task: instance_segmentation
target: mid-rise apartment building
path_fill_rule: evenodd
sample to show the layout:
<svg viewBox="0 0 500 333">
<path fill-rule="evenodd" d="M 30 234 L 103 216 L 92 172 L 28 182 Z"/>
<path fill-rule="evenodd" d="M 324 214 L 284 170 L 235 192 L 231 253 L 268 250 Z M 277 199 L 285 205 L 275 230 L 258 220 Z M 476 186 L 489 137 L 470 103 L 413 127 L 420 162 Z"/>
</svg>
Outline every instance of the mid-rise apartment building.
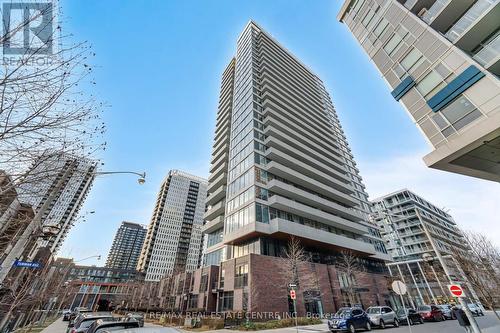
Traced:
<svg viewBox="0 0 500 333">
<path fill-rule="evenodd" d="M 19 201 L 31 205 L 37 214 L 41 214 L 41 221 L 44 228 L 53 230 L 53 234 L 49 236 L 45 235 L 38 243 L 37 248 L 47 247 L 53 254 L 57 253 L 73 224 L 95 178 L 96 163 L 85 158 L 60 155 L 56 155 L 35 163 L 34 167 L 26 178 L 19 186 Z"/>
<path fill-rule="evenodd" d="M 440 252 L 444 255 L 466 250 L 465 243 L 462 233 L 456 224 L 452 216 L 428 201 L 407 189 L 404 189 L 373 200 L 375 221 L 380 227 L 381 233 L 386 245 L 386 249 L 395 261 L 400 261 L 416 259 L 421 259 L 425 252 L 435 256 L 434 251 L 429 240 L 429 236 L 433 238 Z M 420 214 L 416 213 L 417 209 Z"/>
<path fill-rule="evenodd" d="M 147 229 L 140 224 L 124 221 L 118 229 L 108 256 L 106 264 L 106 268 L 112 268 L 128 270 L 135 270 L 137 266 L 146 235 Z"/>
<path fill-rule="evenodd" d="M 407 283 L 409 291 L 408 296 L 408 306 L 433 303 L 448 303 L 450 297 L 446 286 L 449 282 L 449 278 L 442 267 L 435 250 L 439 251 L 454 279 L 463 285 L 469 298 L 475 301 L 479 301 L 476 294 L 464 276 L 456 259 L 456 254 L 466 255 L 467 248 L 465 240 L 461 231 L 457 226 L 452 216 L 444 210 L 407 189 L 403 189 L 372 200 L 374 211 L 375 222 L 380 226 L 382 236 L 386 243 L 386 247 L 394 261 L 387 265 L 391 276 L 397 277 Z"/>
<path fill-rule="evenodd" d="M 316 311 L 331 311 L 343 302 L 334 265 L 342 250 L 355 252 L 371 270 L 366 279 L 366 286 L 385 285 L 382 274 L 384 261 L 388 258 L 377 226 L 369 222 L 370 207 L 362 180 L 331 100 L 321 79 L 255 23 L 250 21 L 238 39 L 236 54 L 223 73 L 209 181 L 204 230 L 206 237 L 203 266 L 220 265 L 219 287 L 216 291 L 218 299 L 218 311 L 227 311 L 257 308 L 261 311 L 288 311 L 286 283 L 279 286 L 281 257 L 291 236 L 299 237 L 302 244 L 324 276 L 331 274 L 335 287 L 324 285 L 324 290 L 306 290 L 299 297 L 302 309 Z M 385 302 L 382 298 L 375 300 L 371 289 L 368 296 L 361 295 L 363 303 Z M 318 295 L 336 288 L 339 293 L 322 298 Z M 338 305 L 332 303 L 333 298 L 338 298 Z M 382 287 L 376 294 L 383 295 Z"/>
<path fill-rule="evenodd" d="M 146 281 L 158 281 L 165 276 L 181 272 L 195 270 L 198 266 L 202 241 L 202 235 L 201 228 L 203 224 L 203 214 L 205 210 L 205 204 L 207 189 L 207 180 L 178 170 L 171 170 L 161 185 L 157 198 L 151 221 L 149 225 L 137 268 L 140 272 L 144 272 Z"/>
<path fill-rule="evenodd" d="M 346 25 L 378 69 L 391 89 L 393 97 L 402 103 L 409 115 L 432 147 L 432 151 L 423 158 L 429 167 L 494 181 L 500 181 L 500 82 L 498 76 L 500 72 L 500 1 L 494 0 L 346 0 L 337 18 Z"/>
</svg>

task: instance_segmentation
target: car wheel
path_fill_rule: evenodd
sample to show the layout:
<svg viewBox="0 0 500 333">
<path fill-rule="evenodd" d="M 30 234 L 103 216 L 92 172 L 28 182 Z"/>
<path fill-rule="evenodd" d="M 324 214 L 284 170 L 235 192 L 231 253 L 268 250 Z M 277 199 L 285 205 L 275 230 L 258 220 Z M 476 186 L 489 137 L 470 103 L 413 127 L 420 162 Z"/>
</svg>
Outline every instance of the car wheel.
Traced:
<svg viewBox="0 0 500 333">
<path fill-rule="evenodd" d="M 394 327 L 399 327 L 399 320 L 398 319 L 394 319 Z"/>
<path fill-rule="evenodd" d="M 351 333 L 355 333 L 356 331 L 356 329 L 354 325 L 352 324 L 350 324 L 349 327 L 349 332 Z"/>
<path fill-rule="evenodd" d="M 371 331 L 371 325 L 369 321 L 368 322 L 367 320 L 366 325 L 365 327 L 367 331 Z"/>
<path fill-rule="evenodd" d="M 379 326 L 381 329 L 385 329 L 385 324 L 383 320 L 381 318 L 379 322 Z"/>
<path fill-rule="evenodd" d="M 419 321 L 420 324 L 424 324 L 424 319 L 422 318 L 420 318 Z"/>
</svg>

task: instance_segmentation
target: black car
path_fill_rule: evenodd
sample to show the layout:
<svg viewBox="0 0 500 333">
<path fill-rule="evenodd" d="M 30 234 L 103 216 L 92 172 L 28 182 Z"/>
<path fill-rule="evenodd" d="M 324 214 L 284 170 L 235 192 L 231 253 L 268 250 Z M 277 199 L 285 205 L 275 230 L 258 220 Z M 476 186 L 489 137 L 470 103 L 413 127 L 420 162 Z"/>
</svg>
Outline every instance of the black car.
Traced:
<svg viewBox="0 0 500 333">
<path fill-rule="evenodd" d="M 417 323 L 423 324 L 424 320 L 422 316 L 414 309 L 410 309 L 406 308 L 407 309 L 397 309 L 396 314 L 400 324 L 405 325 L 407 325 L 409 320 L 410 325 L 413 325 Z"/>
<path fill-rule="evenodd" d="M 73 325 L 68 328 L 68 333 L 82 333 L 86 332 L 89 327 L 97 320 L 101 319 L 108 320 L 112 320 L 113 318 L 111 313 L 107 313 L 105 312 L 101 313 L 95 312 L 88 313 L 83 313 L 79 315 L 75 319 Z"/>
<path fill-rule="evenodd" d="M 61 320 L 66 321 L 70 321 L 70 319 L 72 312 L 71 310 L 64 310 L 63 313 L 63 319 Z"/>
<path fill-rule="evenodd" d="M 94 322 L 88 329 L 85 333 L 100 333 L 104 331 L 110 331 L 127 329 L 134 328 L 139 328 L 140 326 L 138 321 L 133 320 L 127 321 L 122 318 L 115 318 L 111 319 L 100 319 Z"/>
<path fill-rule="evenodd" d="M 360 308 L 356 308 L 344 307 L 339 309 L 335 315 L 328 321 L 328 327 L 331 332 L 346 331 L 351 333 L 355 333 L 359 329 L 371 331 L 371 325 L 370 320 L 367 314 Z"/>
</svg>

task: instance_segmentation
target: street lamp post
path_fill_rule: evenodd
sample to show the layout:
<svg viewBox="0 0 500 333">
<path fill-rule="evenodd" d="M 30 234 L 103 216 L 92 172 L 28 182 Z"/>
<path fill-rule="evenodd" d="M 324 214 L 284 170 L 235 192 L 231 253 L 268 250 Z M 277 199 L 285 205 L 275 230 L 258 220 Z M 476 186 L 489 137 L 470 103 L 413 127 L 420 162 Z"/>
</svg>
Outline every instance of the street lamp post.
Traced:
<svg viewBox="0 0 500 333">
<path fill-rule="evenodd" d="M 47 199 L 41 207 L 36 213 L 32 221 L 26 228 L 15 244 L 4 259 L 0 266 L 0 286 L 1 286 L 17 259 L 21 257 L 27 243 L 32 236 L 41 228 L 43 232 L 42 217 L 45 212 L 49 209 L 50 205 L 65 184 L 66 179 L 70 176 L 71 172 L 74 168 L 74 164 L 66 169 L 54 187 L 50 192 Z M 138 183 L 142 185 L 145 183 L 146 172 L 141 173 L 129 171 L 115 171 L 113 172 L 93 172 L 94 176 L 114 174 L 133 174 L 139 176 Z"/>
</svg>

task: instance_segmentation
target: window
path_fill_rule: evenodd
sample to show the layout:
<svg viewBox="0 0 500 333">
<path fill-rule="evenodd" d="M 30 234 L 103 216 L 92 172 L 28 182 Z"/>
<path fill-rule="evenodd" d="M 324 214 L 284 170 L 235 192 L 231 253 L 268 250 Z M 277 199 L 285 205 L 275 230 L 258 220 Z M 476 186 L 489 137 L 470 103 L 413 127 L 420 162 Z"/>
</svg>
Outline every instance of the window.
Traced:
<svg viewBox="0 0 500 333">
<path fill-rule="evenodd" d="M 465 126 L 481 116 L 481 112 L 475 108 L 475 106 L 463 95 L 457 98 L 439 112 L 433 115 L 432 119 L 441 130 L 444 136 L 447 137 Z"/>
<path fill-rule="evenodd" d="M 401 43 L 403 39 L 400 35 L 396 33 L 391 38 L 386 44 L 384 47 L 384 49 L 387 53 L 389 56 L 393 54 L 397 48 Z"/>
<path fill-rule="evenodd" d="M 446 85 L 443 79 L 437 72 L 433 70 L 426 75 L 416 86 L 417 89 L 422 95 L 426 100 L 430 99 L 434 94 Z"/>
<path fill-rule="evenodd" d="M 269 211 L 268 206 L 265 206 L 258 203 L 256 203 L 256 221 L 259 222 L 265 223 L 269 223 Z"/>
<path fill-rule="evenodd" d="M 189 296 L 190 297 L 188 305 L 189 310 L 190 309 L 194 309 L 198 308 L 198 295 L 196 294 L 194 294 Z"/>
<path fill-rule="evenodd" d="M 401 63 L 402 67 L 406 69 L 409 73 L 413 68 L 415 68 L 419 65 L 424 61 L 424 57 L 423 57 L 421 52 L 415 48 L 413 48 L 401 61 Z"/>
<path fill-rule="evenodd" d="M 378 37 L 380 37 L 385 31 L 389 23 L 385 18 L 382 18 L 378 24 L 375 28 L 374 30 L 374 34 Z"/>
<path fill-rule="evenodd" d="M 225 269 L 221 269 L 221 273 L 219 282 L 219 286 L 222 290 L 224 287 L 225 273 Z"/>
<path fill-rule="evenodd" d="M 234 292 L 230 291 L 231 292 L 223 292 L 220 297 L 219 300 L 220 300 L 219 305 L 220 303 L 220 311 L 232 311 L 233 309 Z"/>
<path fill-rule="evenodd" d="M 200 292 L 206 292 L 208 289 L 208 276 L 207 274 L 203 274 L 201 277 L 200 286 Z"/>
<path fill-rule="evenodd" d="M 234 282 L 235 288 L 241 288 L 247 286 L 248 286 L 248 264 L 244 264 L 236 266 L 235 271 L 235 280 Z"/>
<path fill-rule="evenodd" d="M 367 27 L 370 22 L 378 10 L 378 7 L 376 11 L 375 11 L 372 9 L 371 8 L 365 16 L 362 22 L 363 26 Z"/>
<path fill-rule="evenodd" d="M 264 188 L 262 188 L 258 186 L 256 186 L 255 189 L 255 194 L 256 198 L 264 200 L 267 200 L 268 198 L 268 190 Z"/>
</svg>

